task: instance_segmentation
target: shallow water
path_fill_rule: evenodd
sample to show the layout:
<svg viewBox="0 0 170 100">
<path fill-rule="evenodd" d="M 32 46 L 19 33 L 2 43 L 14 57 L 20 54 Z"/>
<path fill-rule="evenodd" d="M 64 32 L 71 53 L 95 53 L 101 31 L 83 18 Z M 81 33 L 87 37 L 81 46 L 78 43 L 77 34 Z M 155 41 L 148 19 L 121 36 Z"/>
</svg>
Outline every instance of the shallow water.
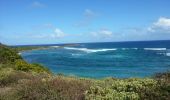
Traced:
<svg viewBox="0 0 170 100">
<path fill-rule="evenodd" d="M 97 78 L 110 77 L 126 78 L 129 77 L 144 77 L 151 76 L 157 72 L 162 72 L 170 69 L 170 41 L 153 41 L 149 42 L 128 42 L 106 43 L 95 43 L 91 44 L 91 43 L 80 44 L 76 46 L 72 47 L 57 48 L 61 45 L 52 45 L 51 48 L 44 50 L 38 50 L 26 51 L 21 54 L 22 56 L 27 62 L 32 63 L 39 63 L 44 65 L 48 67 L 52 72 L 57 73 L 62 73 L 66 75 L 69 75 L 85 77 Z"/>
</svg>

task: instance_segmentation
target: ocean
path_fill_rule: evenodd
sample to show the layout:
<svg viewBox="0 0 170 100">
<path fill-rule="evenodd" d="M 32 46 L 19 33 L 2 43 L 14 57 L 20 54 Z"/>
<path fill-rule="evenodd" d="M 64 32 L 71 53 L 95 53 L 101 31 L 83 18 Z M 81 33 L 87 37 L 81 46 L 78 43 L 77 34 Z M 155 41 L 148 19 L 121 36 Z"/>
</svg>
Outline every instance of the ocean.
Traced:
<svg viewBox="0 0 170 100">
<path fill-rule="evenodd" d="M 156 73 L 160 72 L 164 72 L 170 69 L 170 40 L 165 40 L 167 41 L 145 41 L 123 42 L 118 42 L 84 43 L 77 43 L 76 45 L 60 47 L 64 44 L 47 45 L 50 47 L 47 49 L 41 50 L 37 50 L 25 51 L 21 53 L 21 55 L 27 62 L 32 63 L 39 63 L 49 68 L 53 73 L 58 74 L 58 73 L 70 76 L 76 76 L 92 78 L 98 78 L 113 77 L 118 78 L 141 77 L 151 77 Z"/>
</svg>

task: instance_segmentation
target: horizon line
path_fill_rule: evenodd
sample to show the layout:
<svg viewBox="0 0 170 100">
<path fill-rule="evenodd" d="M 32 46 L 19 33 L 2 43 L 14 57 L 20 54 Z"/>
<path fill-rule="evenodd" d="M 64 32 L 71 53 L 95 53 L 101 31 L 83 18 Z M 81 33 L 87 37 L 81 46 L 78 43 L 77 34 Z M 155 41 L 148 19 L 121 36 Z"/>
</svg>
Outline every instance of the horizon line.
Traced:
<svg viewBox="0 0 170 100">
<path fill-rule="evenodd" d="M 134 40 L 130 41 L 110 41 L 96 42 L 77 42 L 63 43 L 53 43 L 49 44 L 51 43 L 45 44 L 21 44 L 11 45 L 7 45 L 10 46 L 40 46 L 44 45 L 45 46 L 58 45 L 72 44 L 79 44 L 92 43 L 92 44 L 95 43 L 119 43 L 132 42 L 148 42 L 161 41 L 170 41 L 170 39 L 168 40 L 136 40 L 132 41 Z M 3 43 L 0 42 L 2 45 Z"/>
</svg>

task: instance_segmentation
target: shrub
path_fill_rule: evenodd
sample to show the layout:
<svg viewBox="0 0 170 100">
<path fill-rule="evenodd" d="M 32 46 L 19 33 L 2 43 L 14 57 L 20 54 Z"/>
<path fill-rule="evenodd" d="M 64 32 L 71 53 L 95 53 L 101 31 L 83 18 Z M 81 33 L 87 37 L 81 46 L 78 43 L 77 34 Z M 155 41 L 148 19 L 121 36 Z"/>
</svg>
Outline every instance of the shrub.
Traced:
<svg viewBox="0 0 170 100">
<path fill-rule="evenodd" d="M 157 81 L 153 79 L 145 78 L 143 79 L 131 78 L 129 79 L 111 79 L 95 81 L 93 85 L 91 86 L 89 90 L 86 91 L 86 98 L 89 99 L 99 99 L 99 100 L 103 99 L 114 100 L 112 99 L 119 100 L 130 100 L 145 99 L 149 100 L 158 99 L 167 99 L 168 97 L 168 95 L 164 95 L 163 96 L 162 91 Z"/>
<path fill-rule="evenodd" d="M 158 87 L 159 91 L 161 91 L 160 95 L 161 93 L 160 97 L 164 98 L 162 99 L 168 99 L 166 98 L 170 99 L 170 71 L 166 71 L 168 72 L 158 73 L 156 73 L 154 77 L 154 79 L 158 81 Z"/>
<path fill-rule="evenodd" d="M 16 71 L 11 68 L 3 68 L 5 69 L 1 69 L 0 72 L 0 85 L 1 87 L 6 86 L 13 84 L 17 84 L 19 80 L 24 79 L 31 79 L 32 77 L 32 75 L 31 74 L 19 71 Z"/>
<path fill-rule="evenodd" d="M 14 60 L 21 59 L 22 59 L 21 56 L 19 56 L 15 50 L 11 49 L 11 48 L 4 45 L 0 44 L 0 63 L 4 63 L 2 64 L 8 63 L 12 63 L 16 61 Z"/>
<path fill-rule="evenodd" d="M 58 76 L 54 78 L 47 78 L 37 77 L 30 80 L 32 81 L 26 81 L 22 84 L 18 84 L 16 88 L 14 93 L 13 94 L 15 98 L 15 99 L 20 100 L 50 100 L 82 100 L 85 98 L 84 93 L 89 87 L 90 83 L 87 83 L 89 82 L 85 80 L 81 80 L 72 78 L 67 78 L 60 76 Z"/>
<path fill-rule="evenodd" d="M 54 88 L 60 93 L 58 93 L 60 97 L 61 98 L 65 100 L 81 100 L 85 99 L 85 95 L 84 94 L 87 89 L 89 89 L 91 82 L 91 81 L 84 79 L 76 79 L 75 77 L 73 78 L 70 77 L 66 78 L 63 76 L 60 76 L 56 77 L 53 81 L 52 80 L 50 84 L 54 87 L 52 88 Z"/>
<path fill-rule="evenodd" d="M 35 63 L 30 65 L 33 67 L 32 68 L 32 71 L 40 73 L 43 72 L 51 73 L 48 68 L 45 67 L 39 64 Z"/>
<path fill-rule="evenodd" d="M 16 70 L 27 71 L 27 72 L 31 70 L 32 70 L 32 69 L 31 65 L 22 60 L 17 60 L 15 63 L 15 68 Z"/>
<path fill-rule="evenodd" d="M 44 73 L 42 72 L 50 73 L 50 71 L 46 68 L 43 66 L 39 64 L 29 64 L 26 62 L 22 60 L 17 60 L 15 64 L 15 69 L 18 70 L 28 72 L 33 72 L 42 73 L 40 72 Z"/>
</svg>

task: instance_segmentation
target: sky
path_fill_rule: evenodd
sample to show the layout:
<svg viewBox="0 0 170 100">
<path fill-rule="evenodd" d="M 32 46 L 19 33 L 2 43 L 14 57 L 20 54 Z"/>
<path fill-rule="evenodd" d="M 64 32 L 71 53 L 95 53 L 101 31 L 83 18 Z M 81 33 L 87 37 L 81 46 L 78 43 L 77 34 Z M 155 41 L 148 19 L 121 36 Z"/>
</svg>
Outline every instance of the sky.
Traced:
<svg viewBox="0 0 170 100">
<path fill-rule="evenodd" d="M 5 44 L 12 45 L 42 44 L 72 43 L 87 42 L 104 42 L 127 41 L 164 40 L 170 40 L 170 0 L 0 0 L 0 42 Z"/>
</svg>

